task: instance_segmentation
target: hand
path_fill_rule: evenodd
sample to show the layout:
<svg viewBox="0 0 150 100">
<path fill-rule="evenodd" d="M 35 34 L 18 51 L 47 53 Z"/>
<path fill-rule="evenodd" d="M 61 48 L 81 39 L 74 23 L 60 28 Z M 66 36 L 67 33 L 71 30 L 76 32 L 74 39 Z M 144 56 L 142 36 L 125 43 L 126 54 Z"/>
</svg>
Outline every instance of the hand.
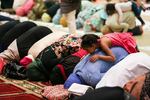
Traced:
<svg viewBox="0 0 150 100">
<path fill-rule="evenodd" d="M 96 55 L 98 54 L 94 55 L 89 59 L 89 60 L 94 63 L 95 62 L 100 59 L 99 58 L 100 55 Z"/>
</svg>

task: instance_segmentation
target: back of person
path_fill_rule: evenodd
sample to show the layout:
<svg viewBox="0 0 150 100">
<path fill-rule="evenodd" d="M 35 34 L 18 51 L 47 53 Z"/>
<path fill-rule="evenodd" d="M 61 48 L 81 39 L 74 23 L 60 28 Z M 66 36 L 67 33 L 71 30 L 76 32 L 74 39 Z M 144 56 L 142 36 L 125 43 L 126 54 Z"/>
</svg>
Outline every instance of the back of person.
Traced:
<svg viewBox="0 0 150 100">
<path fill-rule="evenodd" d="M 103 36 L 102 37 L 102 38 L 106 37 L 110 39 L 111 41 L 111 46 L 120 46 L 127 50 L 129 54 L 130 53 L 134 53 L 138 51 L 137 49 L 137 45 L 135 40 L 133 36 L 132 37 L 132 33 L 110 33 L 112 34 L 107 34 Z"/>
<path fill-rule="evenodd" d="M 107 71 L 107 70 L 120 61 L 125 57 L 128 55 L 127 51 L 120 47 L 114 47 L 110 49 L 112 50 L 112 51 L 116 57 L 116 58 L 115 62 L 110 62 L 102 60 L 99 60 L 95 62 L 94 63 L 89 60 L 92 55 L 88 55 L 83 58 L 76 66 L 73 73 L 74 73 L 81 77 L 85 82 L 87 84 L 95 87 L 98 81 L 101 80 L 101 79 L 103 76 Z M 97 50 L 94 54 L 106 55 L 105 54 L 105 53 L 101 51 Z"/>
</svg>

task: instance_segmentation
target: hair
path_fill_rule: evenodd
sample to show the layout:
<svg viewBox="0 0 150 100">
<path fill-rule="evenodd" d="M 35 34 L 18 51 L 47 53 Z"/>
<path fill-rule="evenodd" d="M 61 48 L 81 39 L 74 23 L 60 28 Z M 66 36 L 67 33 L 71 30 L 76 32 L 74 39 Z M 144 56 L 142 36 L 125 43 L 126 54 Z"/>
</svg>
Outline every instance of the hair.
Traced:
<svg viewBox="0 0 150 100">
<path fill-rule="evenodd" d="M 144 82 L 141 92 L 140 96 L 140 100 L 150 100 L 150 72 L 146 74 L 145 82 Z"/>
<path fill-rule="evenodd" d="M 97 41 L 100 37 L 94 34 L 85 34 L 87 35 L 84 35 L 80 38 L 82 39 L 81 46 L 83 48 L 93 47 L 92 46 L 92 44 L 97 44 L 99 42 Z"/>
<path fill-rule="evenodd" d="M 106 12 L 108 15 L 109 16 L 114 14 L 115 12 L 116 14 L 115 3 L 108 3 L 110 4 L 106 4 Z"/>
</svg>

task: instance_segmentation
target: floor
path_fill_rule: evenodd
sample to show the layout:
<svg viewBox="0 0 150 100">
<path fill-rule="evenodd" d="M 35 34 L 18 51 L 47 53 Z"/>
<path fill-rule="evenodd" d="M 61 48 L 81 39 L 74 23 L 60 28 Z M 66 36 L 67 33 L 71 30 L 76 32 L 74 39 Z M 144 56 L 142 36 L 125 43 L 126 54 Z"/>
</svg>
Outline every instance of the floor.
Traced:
<svg viewBox="0 0 150 100">
<path fill-rule="evenodd" d="M 137 36 L 135 37 L 137 41 L 137 43 L 139 47 L 140 51 L 142 51 L 148 53 L 150 56 L 150 11 L 145 11 L 147 12 L 143 12 L 142 15 L 142 16 L 145 21 L 146 25 L 144 27 L 143 25 L 144 32 L 142 36 Z"/>
</svg>

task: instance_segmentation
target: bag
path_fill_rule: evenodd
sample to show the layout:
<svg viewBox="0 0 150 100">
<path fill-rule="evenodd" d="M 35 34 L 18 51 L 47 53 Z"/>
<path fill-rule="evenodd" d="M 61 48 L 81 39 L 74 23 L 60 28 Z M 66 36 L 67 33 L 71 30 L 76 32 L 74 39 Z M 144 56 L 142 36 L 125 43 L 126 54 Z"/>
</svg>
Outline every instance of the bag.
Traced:
<svg viewBox="0 0 150 100">
<path fill-rule="evenodd" d="M 19 64 L 15 61 L 11 61 L 11 62 L 7 64 L 4 66 L 3 75 L 7 77 L 8 78 L 18 79 L 19 80 L 28 78 L 26 76 L 26 71 L 25 67 L 18 65 Z"/>
</svg>

